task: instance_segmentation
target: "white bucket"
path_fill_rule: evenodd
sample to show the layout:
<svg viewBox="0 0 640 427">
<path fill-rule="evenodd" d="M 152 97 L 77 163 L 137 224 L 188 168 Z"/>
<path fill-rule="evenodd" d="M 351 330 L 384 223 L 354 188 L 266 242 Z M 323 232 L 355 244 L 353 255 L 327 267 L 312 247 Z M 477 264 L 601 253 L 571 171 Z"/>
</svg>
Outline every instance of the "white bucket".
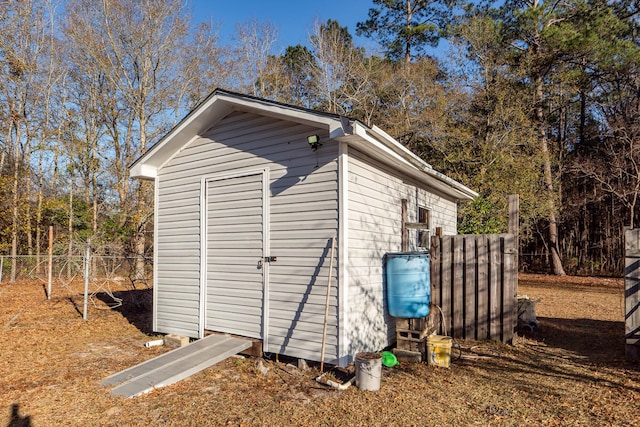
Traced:
<svg viewBox="0 0 640 427">
<path fill-rule="evenodd" d="M 355 381 L 358 388 L 369 391 L 376 391 L 380 389 L 382 366 L 382 356 L 378 353 L 357 353 L 354 361 L 355 369 Z"/>
</svg>

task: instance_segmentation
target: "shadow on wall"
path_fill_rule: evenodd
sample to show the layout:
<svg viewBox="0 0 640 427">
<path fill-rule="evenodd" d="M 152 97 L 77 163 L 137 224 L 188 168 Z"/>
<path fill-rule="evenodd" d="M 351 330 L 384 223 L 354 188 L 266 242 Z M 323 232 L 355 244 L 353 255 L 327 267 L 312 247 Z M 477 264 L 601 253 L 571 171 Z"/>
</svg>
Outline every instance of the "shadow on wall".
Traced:
<svg viewBox="0 0 640 427">
<path fill-rule="evenodd" d="M 133 325 L 146 335 L 152 335 L 152 318 L 153 288 L 134 290 L 116 292 L 112 295 L 105 293 L 99 293 L 95 296 L 107 305 L 112 306 L 114 311 L 118 312 L 124 317 Z M 113 307 L 114 303 L 114 296 L 116 300 L 121 300 L 121 304 L 117 306 Z"/>
<path fill-rule="evenodd" d="M 352 320 L 350 323 L 349 338 L 350 344 L 349 354 L 354 355 L 358 352 L 363 351 L 378 351 L 384 349 L 388 344 L 383 338 L 389 339 L 391 332 L 388 311 L 386 308 L 387 301 L 386 296 L 386 283 L 380 288 L 373 288 L 367 281 L 357 280 L 352 285 L 358 292 L 359 296 L 357 306 L 359 308 L 357 322 Z"/>
<path fill-rule="evenodd" d="M 30 415 L 22 416 L 19 413 L 19 404 L 15 403 L 11 405 L 11 414 L 9 422 L 7 427 L 32 427 Z"/>
<path fill-rule="evenodd" d="M 268 159 L 272 164 L 270 190 L 271 196 L 276 196 L 299 184 L 303 184 L 317 171 L 322 169 L 329 164 L 337 165 L 337 144 L 329 144 L 329 130 L 300 124 L 292 121 L 272 118 L 269 125 L 270 131 L 259 131 L 264 125 L 263 121 L 265 117 L 253 113 L 243 112 L 236 112 L 218 122 L 215 126 L 202 135 L 203 140 L 209 139 L 219 144 L 214 150 L 228 145 L 231 154 L 225 152 L 223 157 L 216 157 L 224 163 L 228 158 L 230 163 L 241 160 L 238 154 L 242 153 L 253 160 L 258 159 Z M 308 135 L 318 135 L 321 143 L 315 151 L 309 144 L 307 139 Z M 243 123 L 242 137 L 238 137 L 235 132 L 229 132 L 230 127 L 236 126 L 232 123 Z M 215 151 L 210 150 L 207 155 L 216 156 Z M 197 143 L 189 148 L 198 148 Z M 238 120 L 239 115 L 243 116 L 242 120 Z M 184 151 L 187 155 L 189 150 Z"/>
<path fill-rule="evenodd" d="M 379 351 L 395 341 L 395 318 L 391 317 L 388 310 L 387 285 L 385 270 L 385 257 L 388 252 L 401 252 L 401 198 L 405 195 L 397 194 L 398 203 L 392 207 L 396 211 L 390 215 L 393 220 L 392 226 L 388 224 L 387 218 L 383 220 L 373 206 L 366 206 L 367 210 L 358 221 L 358 229 L 367 243 L 366 249 L 361 249 L 361 256 L 355 259 L 350 260 L 352 272 L 349 294 L 349 337 L 350 347 L 348 351 L 351 356 L 361 351 Z M 357 300 L 351 296 L 357 296 Z"/>
<path fill-rule="evenodd" d="M 287 334 L 279 351 L 284 354 L 300 319 L 300 317 L 303 312 L 304 308 L 308 301 L 312 290 L 313 290 L 316 283 L 322 266 L 327 262 L 328 265 L 329 252 L 331 248 L 332 240 L 333 239 L 329 238 L 318 260 L 318 262 L 307 286 L 304 293 L 303 297 L 298 305 L 295 315 L 287 331 Z M 332 289 L 338 286 L 335 276 L 336 268 L 334 267 L 334 277 L 332 277 Z M 337 254 L 337 250 L 334 256 L 334 258 Z M 335 259 L 334 261 L 334 265 L 335 267 Z"/>
</svg>

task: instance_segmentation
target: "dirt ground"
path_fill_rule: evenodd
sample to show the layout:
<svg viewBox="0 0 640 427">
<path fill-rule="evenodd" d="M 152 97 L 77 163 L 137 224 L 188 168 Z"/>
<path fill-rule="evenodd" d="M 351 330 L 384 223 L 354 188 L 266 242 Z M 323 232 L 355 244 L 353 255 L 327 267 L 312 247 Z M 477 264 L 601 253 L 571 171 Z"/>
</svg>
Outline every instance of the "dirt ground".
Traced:
<svg viewBox="0 0 640 427">
<path fill-rule="evenodd" d="M 138 425 L 214 425 L 251 426 L 255 425 L 438 426 L 455 425 L 640 426 L 640 366 L 624 361 L 624 301 L 622 280 L 521 275 L 519 293 L 541 300 L 536 307 L 540 328 L 526 336 L 518 336 L 514 344 L 457 342 L 463 357 L 453 361 L 449 369 L 411 363 L 384 369 L 380 392 L 361 391 L 353 386 L 343 391 L 329 389 L 313 380 L 318 374 L 317 366 L 305 371 L 286 365 L 283 361 L 263 360 L 266 374 L 257 369 L 258 358 L 231 358 L 184 381 L 132 399 L 114 396 L 100 384 L 106 376 L 167 351 L 164 347 L 145 348 L 142 344 L 154 338 L 149 329 L 148 295 L 144 292 L 124 294 L 125 305 L 111 310 L 105 304 L 113 300 L 104 295 L 89 306 L 89 320 L 82 321 L 81 285 L 72 288 L 54 287 L 53 299 L 47 302 L 42 283 L 0 283 L 0 426 L 102 425 L 107 426 Z"/>
</svg>

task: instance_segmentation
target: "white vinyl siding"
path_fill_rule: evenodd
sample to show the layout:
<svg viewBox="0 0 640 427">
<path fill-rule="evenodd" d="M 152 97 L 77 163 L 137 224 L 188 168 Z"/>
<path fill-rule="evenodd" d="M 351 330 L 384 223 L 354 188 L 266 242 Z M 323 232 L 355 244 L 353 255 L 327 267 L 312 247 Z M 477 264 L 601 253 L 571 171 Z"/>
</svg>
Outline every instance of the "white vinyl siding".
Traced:
<svg viewBox="0 0 640 427">
<path fill-rule="evenodd" d="M 269 263 L 265 305 L 268 309 L 267 330 L 264 351 L 317 360 L 321 349 L 326 288 L 329 271 L 329 239 L 337 233 L 337 143 L 328 140 L 328 131 L 309 126 L 243 112 L 235 112 L 219 121 L 212 129 L 185 146 L 159 172 L 157 255 L 158 259 L 156 321 L 158 332 L 173 332 L 194 337 L 198 336 L 200 269 L 200 178 L 268 168 L 269 180 L 265 197 L 269 197 L 269 247 L 265 247 L 265 256 L 277 256 L 277 262 Z M 329 320 L 326 361 L 337 359 L 337 321 Z M 337 262 L 334 262 L 330 314 L 337 319 Z M 315 153 L 305 140 L 309 134 L 318 134 L 323 145 Z M 249 314 L 235 313 L 232 320 L 240 323 L 253 321 Z M 225 256 L 223 248 L 214 247 L 208 256 Z M 228 248 L 242 247 L 242 242 L 228 242 Z M 234 219 L 228 219 L 229 227 L 234 227 Z"/>
<path fill-rule="evenodd" d="M 187 188 L 180 189 L 160 175 L 159 184 L 159 208 L 156 214 L 157 230 L 156 242 L 157 260 L 155 265 L 157 278 L 154 303 L 156 316 L 154 320 L 155 328 L 158 332 L 175 333 L 180 335 L 194 337 L 198 335 L 199 325 L 199 288 L 200 266 L 200 219 L 199 212 L 200 182 Z"/>
<path fill-rule="evenodd" d="M 447 199 L 424 188 L 417 187 L 417 183 L 356 150 L 349 150 L 348 219 L 349 235 L 347 268 L 349 277 L 347 314 L 350 327 L 348 332 L 350 347 L 348 351 L 352 355 L 359 351 L 374 351 L 382 349 L 395 341 L 395 320 L 388 315 L 384 285 L 383 256 L 389 252 L 399 252 L 401 248 L 402 199 L 407 199 L 407 221 L 416 223 L 419 205 L 431 210 L 431 228 L 442 227 L 445 234 L 456 233 L 456 202 L 452 199 Z M 410 234 L 410 250 L 416 250 L 417 233 Z"/>
</svg>

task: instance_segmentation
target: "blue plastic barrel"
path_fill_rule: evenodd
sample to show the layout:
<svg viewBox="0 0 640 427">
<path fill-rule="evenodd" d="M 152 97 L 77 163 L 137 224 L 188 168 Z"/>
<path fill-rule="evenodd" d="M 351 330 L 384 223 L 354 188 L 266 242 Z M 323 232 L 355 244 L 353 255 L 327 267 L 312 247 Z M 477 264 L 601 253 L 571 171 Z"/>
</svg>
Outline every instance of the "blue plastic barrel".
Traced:
<svg viewBox="0 0 640 427">
<path fill-rule="evenodd" d="M 430 272 L 430 263 L 429 254 L 425 252 L 401 252 L 386 254 L 386 273 L 388 308 L 390 316 L 401 318 L 420 318 L 428 315 L 431 297 Z"/>
</svg>

